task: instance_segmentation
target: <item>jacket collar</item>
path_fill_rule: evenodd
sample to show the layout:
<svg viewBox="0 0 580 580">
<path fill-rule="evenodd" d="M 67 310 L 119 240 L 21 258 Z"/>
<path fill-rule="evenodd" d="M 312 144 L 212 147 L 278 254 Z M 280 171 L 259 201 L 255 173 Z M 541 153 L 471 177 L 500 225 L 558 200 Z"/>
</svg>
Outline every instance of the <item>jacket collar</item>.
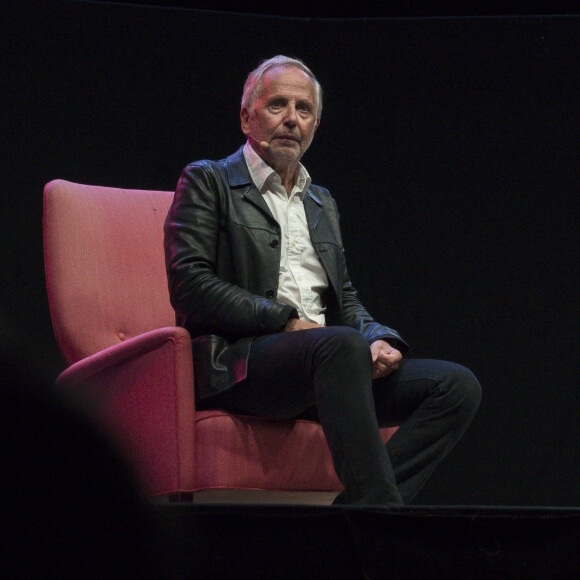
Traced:
<svg viewBox="0 0 580 580">
<path fill-rule="evenodd" d="M 228 182 L 231 189 L 235 189 L 250 202 L 261 210 L 273 223 L 277 223 L 270 210 L 263 196 L 259 191 L 253 182 L 243 154 L 243 147 L 240 147 L 237 151 L 226 159 L 226 169 Z"/>
<path fill-rule="evenodd" d="M 226 166 L 228 182 L 230 187 L 234 188 L 246 185 L 251 185 L 253 184 L 243 153 L 243 147 L 240 147 L 237 151 L 226 159 Z"/>
<path fill-rule="evenodd" d="M 226 158 L 226 166 L 228 182 L 231 188 L 235 188 L 245 186 L 250 186 L 258 192 L 254 185 L 243 154 L 243 145 L 233 154 Z M 304 197 L 305 200 L 307 197 L 311 199 L 320 207 L 324 205 L 322 200 L 315 193 L 312 185 L 310 185 Z"/>
</svg>

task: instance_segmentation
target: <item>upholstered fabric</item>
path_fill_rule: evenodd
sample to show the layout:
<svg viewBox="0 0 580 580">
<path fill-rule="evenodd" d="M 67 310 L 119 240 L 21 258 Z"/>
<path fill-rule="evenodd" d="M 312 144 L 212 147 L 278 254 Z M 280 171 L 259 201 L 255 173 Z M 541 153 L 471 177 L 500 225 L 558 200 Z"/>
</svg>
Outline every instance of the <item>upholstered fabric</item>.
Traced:
<svg viewBox="0 0 580 580">
<path fill-rule="evenodd" d="M 213 490 L 262 490 L 299 493 L 294 501 L 303 501 L 304 492 L 336 492 L 342 489 L 333 468 L 330 454 L 319 424 L 307 421 L 280 421 L 233 415 L 219 411 L 195 412 L 191 338 L 186 329 L 175 326 L 175 315 L 170 303 L 163 256 L 163 223 L 172 199 L 173 192 L 129 190 L 75 184 L 59 180 L 46 185 L 44 203 L 45 266 L 50 307 L 55 333 L 61 350 L 71 366 L 57 379 L 57 386 L 77 393 L 125 454 L 141 484 L 144 497 L 184 492 L 207 496 Z M 385 442 L 395 429 L 381 431 Z"/>
<path fill-rule="evenodd" d="M 163 254 L 163 224 L 173 197 L 173 192 L 129 190 L 81 185 L 59 180 L 50 183 L 46 189 L 44 212 L 45 262 L 48 292 L 55 333 L 62 352 L 68 362 L 73 363 L 99 351 L 156 328 L 175 325 L 175 314 L 169 302 Z"/>
<path fill-rule="evenodd" d="M 144 495 L 149 496 L 194 489 L 195 465 L 194 447 L 195 443 L 193 381 L 193 370 L 191 362 L 191 341 L 188 331 L 178 327 L 165 327 L 142 335 L 111 347 L 84 359 L 71 366 L 58 377 L 57 386 L 77 392 L 86 406 L 113 439 L 132 467 L 142 485 Z"/>
<path fill-rule="evenodd" d="M 326 490 L 339 491 L 343 489 L 333 469 L 330 453 L 320 426 L 312 421 L 284 421 L 234 415 L 217 411 L 199 411 L 196 415 L 196 489 L 231 488 L 243 488 L 281 490 L 321 491 Z M 396 429 L 381 430 L 385 443 Z"/>
</svg>

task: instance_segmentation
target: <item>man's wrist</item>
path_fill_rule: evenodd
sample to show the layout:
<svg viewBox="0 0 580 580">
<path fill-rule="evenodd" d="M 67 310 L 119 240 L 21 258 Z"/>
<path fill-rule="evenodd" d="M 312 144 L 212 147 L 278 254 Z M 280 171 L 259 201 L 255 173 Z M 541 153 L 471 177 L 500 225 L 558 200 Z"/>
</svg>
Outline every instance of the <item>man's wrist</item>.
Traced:
<svg viewBox="0 0 580 580">
<path fill-rule="evenodd" d="M 292 319 L 299 319 L 299 316 L 297 311 L 296 308 L 292 308 L 292 309 L 289 313 L 287 321 L 288 322 Z"/>
</svg>

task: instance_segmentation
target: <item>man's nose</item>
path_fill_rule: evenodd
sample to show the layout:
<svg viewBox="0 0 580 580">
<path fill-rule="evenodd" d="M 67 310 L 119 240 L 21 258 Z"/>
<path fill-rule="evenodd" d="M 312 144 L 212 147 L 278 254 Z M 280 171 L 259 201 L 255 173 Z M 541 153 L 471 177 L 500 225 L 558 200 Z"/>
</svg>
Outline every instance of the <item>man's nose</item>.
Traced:
<svg viewBox="0 0 580 580">
<path fill-rule="evenodd" d="M 295 126 L 297 122 L 297 117 L 296 110 L 295 106 L 291 103 L 290 103 L 287 108 L 286 113 L 284 120 L 284 124 L 291 126 Z"/>
</svg>

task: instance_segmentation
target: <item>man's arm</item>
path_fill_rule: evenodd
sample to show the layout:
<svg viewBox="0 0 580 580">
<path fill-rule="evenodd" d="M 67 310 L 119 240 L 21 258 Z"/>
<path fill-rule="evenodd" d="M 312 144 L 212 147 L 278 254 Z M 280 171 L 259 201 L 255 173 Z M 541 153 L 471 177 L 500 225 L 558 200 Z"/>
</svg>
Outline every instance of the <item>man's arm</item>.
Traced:
<svg viewBox="0 0 580 580">
<path fill-rule="evenodd" d="M 397 369 L 402 358 L 402 352 L 406 352 L 409 347 L 395 330 L 375 322 L 358 299 L 357 294 L 348 277 L 345 265 L 345 275 L 348 282 L 345 286 L 346 292 L 343 292 L 343 301 L 346 307 L 344 311 L 348 313 L 347 320 L 365 336 L 370 346 L 373 366 L 372 377 L 374 379 L 386 376 Z"/>
<path fill-rule="evenodd" d="M 340 294 L 338 316 L 332 316 L 332 324 L 340 324 L 352 327 L 362 333 L 369 345 L 378 340 L 388 341 L 394 347 L 404 353 L 409 347 L 396 330 L 376 322 L 359 300 L 357 292 L 352 283 L 347 269 L 345 257 L 342 247 L 342 236 L 340 230 L 340 217 L 336 202 L 327 190 L 317 187 L 315 193 L 329 202 L 324 204 L 328 219 L 326 223 L 338 247 L 332 259 L 328 261 L 327 267 L 332 277 L 338 283 L 333 285 Z"/>
<path fill-rule="evenodd" d="M 165 255 L 171 301 L 179 320 L 186 322 L 195 335 L 216 334 L 232 340 L 245 336 L 258 335 L 282 331 L 291 316 L 298 316 L 294 308 L 252 293 L 218 276 L 218 247 L 222 225 L 227 216 L 223 215 L 222 204 L 229 194 L 229 187 L 216 164 L 209 162 L 201 162 L 188 166 L 182 173 L 165 225 Z"/>
<path fill-rule="evenodd" d="M 408 344 L 402 339 L 398 332 L 375 321 L 359 300 L 358 295 L 351 281 L 346 265 L 345 256 L 342 252 L 342 323 L 358 330 L 364 335 L 367 340 L 371 350 L 373 366 L 373 379 L 385 376 L 398 368 L 403 353 L 407 352 L 409 348 Z M 334 203 L 334 210 L 336 214 L 336 222 L 338 226 L 339 215 L 335 200 L 331 198 Z M 340 229 L 338 233 L 340 239 Z"/>
<path fill-rule="evenodd" d="M 359 299 L 356 291 L 352 284 L 346 267 L 346 263 L 343 256 L 343 282 L 342 297 L 343 307 L 342 312 L 344 324 L 357 329 L 364 335 L 370 345 L 379 340 L 385 341 L 398 350 L 403 353 L 407 351 L 409 347 L 396 330 L 383 325 L 375 321 L 362 304 Z"/>
</svg>

